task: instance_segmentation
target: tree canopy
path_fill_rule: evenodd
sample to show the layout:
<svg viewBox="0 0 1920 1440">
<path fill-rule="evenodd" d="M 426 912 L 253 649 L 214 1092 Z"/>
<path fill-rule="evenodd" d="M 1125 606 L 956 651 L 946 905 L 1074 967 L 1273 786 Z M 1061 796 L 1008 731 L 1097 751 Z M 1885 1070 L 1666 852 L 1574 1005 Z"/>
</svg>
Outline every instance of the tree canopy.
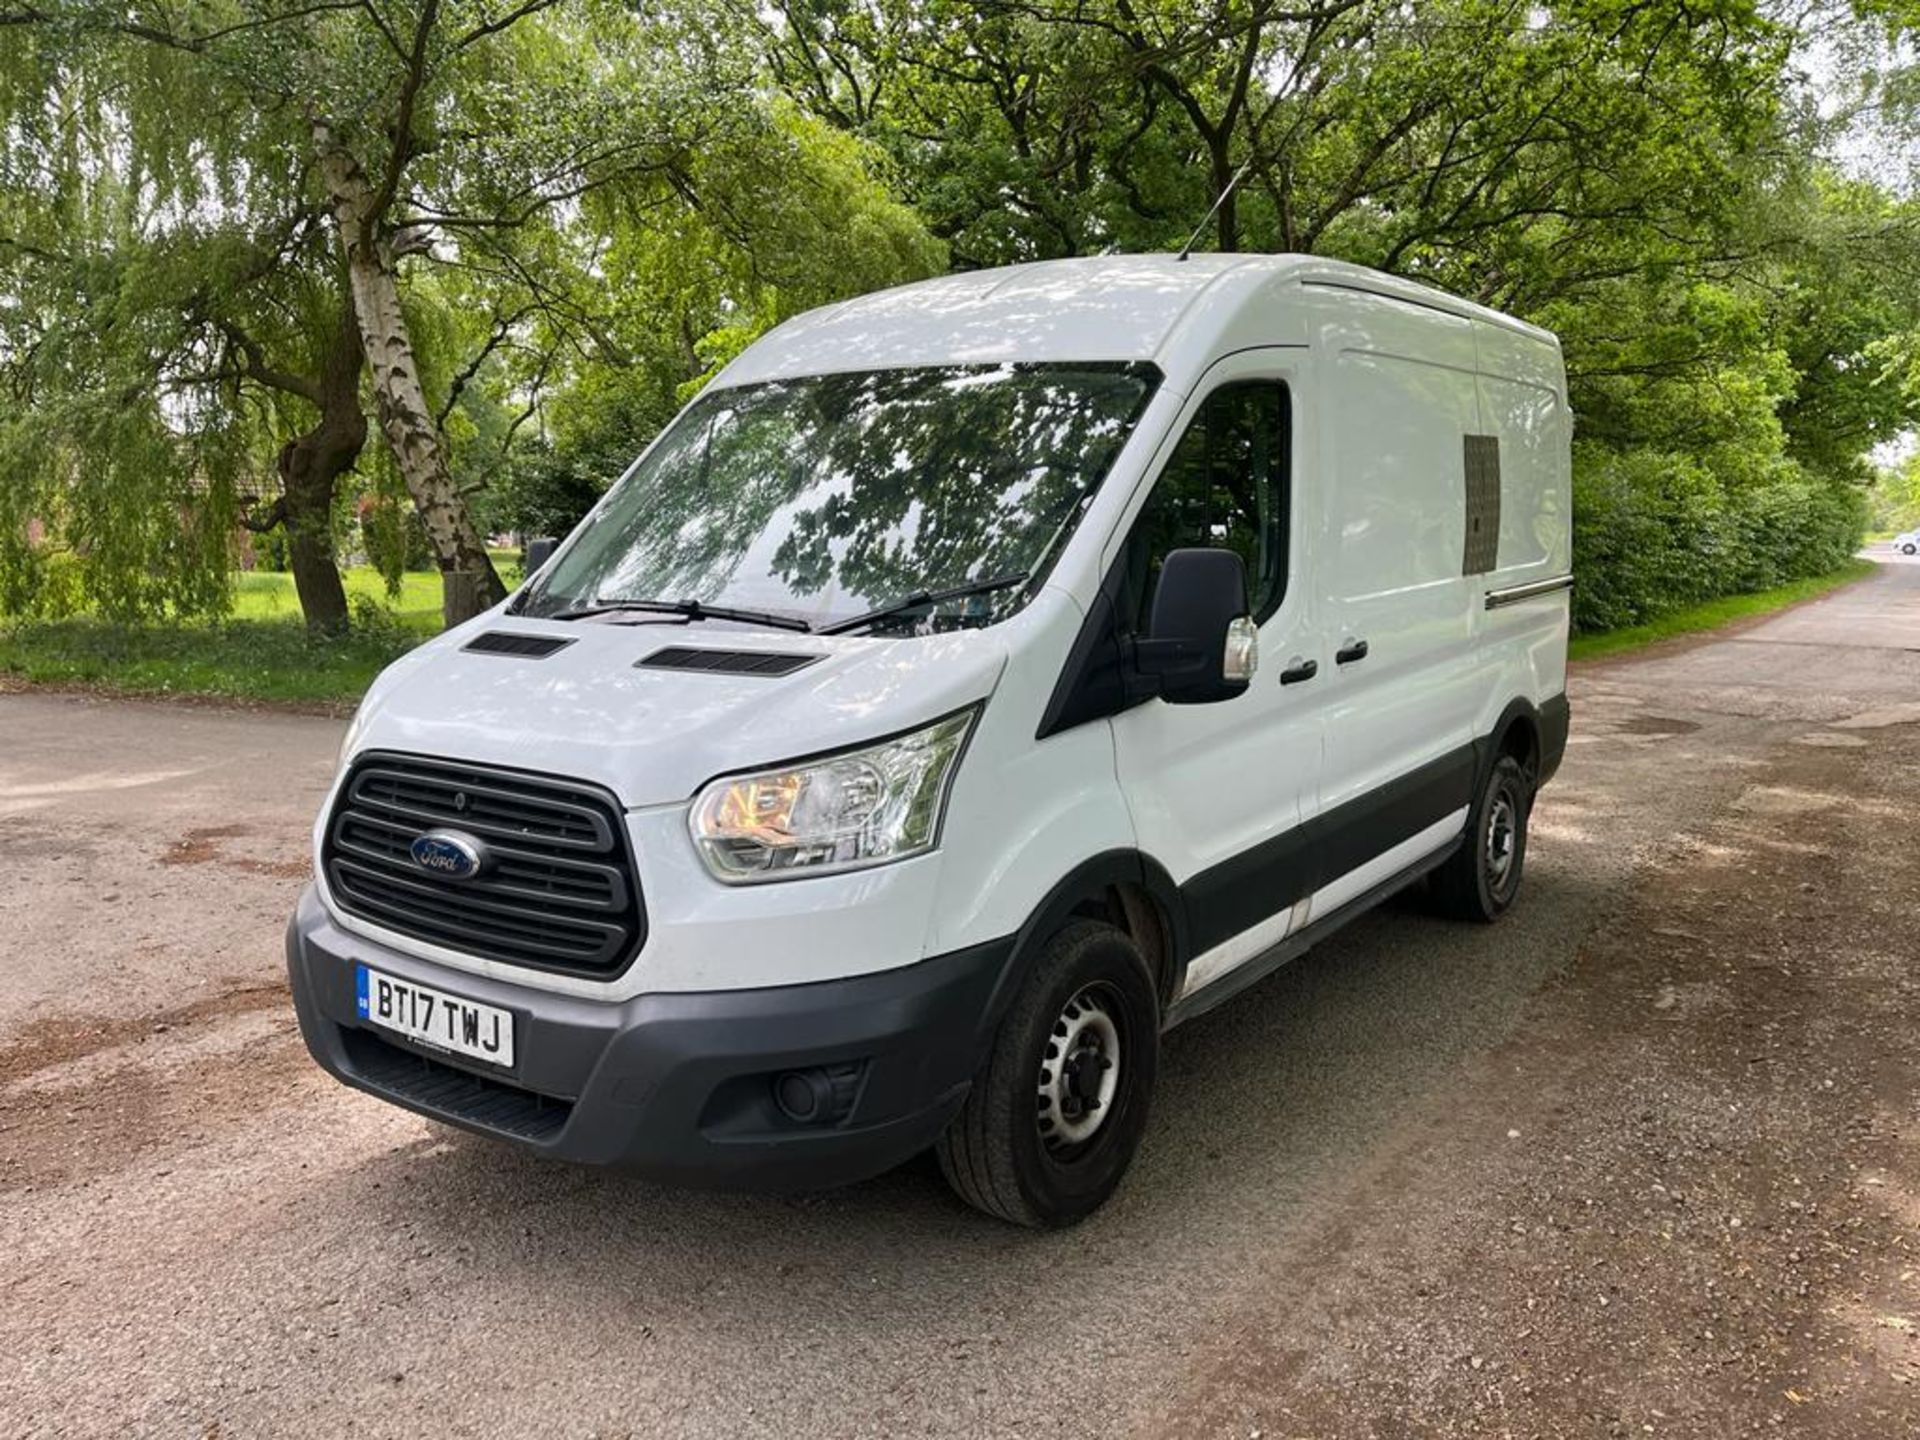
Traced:
<svg viewBox="0 0 1920 1440">
<path fill-rule="evenodd" d="M 90 605 L 120 615 L 217 612 L 248 528 L 262 558 L 284 551 L 313 624 L 345 624 L 338 558 L 359 550 L 398 566 L 407 527 L 446 576 L 450 620 L 500 594 L 483 535 L 568 525 L 705 379 L 769 325 L 808 306 L 941 270 L 1108 251 L 1207 248 L 1325 253 L 1414 277 L 1538 321 L 1563 336 L 1575 405 L 1578 621 L 1624 624 L 1688 600 L 1832 568 L 1858 542 L 1870 450 L 1913 426 L 1920 384 L 1920 220 L 1903 160 L 1916 127 L 1909 6 L 1808 4 L 1344 0 L 522 0 L 0 0 L 0 386 L 0 612 Z"/>
<path fill-rule="evenodd" d="M 227 526 L 254 496 L 270 503 L 251 519 L 321 533 L 327 563 L 297 573 L 310 618 L 345 620 L 329 531 L 337 481 L 357 464 L 370 419 L 381 433 L 447 581 L 450 621 L 501 595 L 475 515 L 476 474 L 509 458 L 470 453 L 484 435 L 509 448 L 522 427 L 487 423 L 490 407 L 536 404 L 551 390 L 627 385 L 636 342 L 669 340 L 683 382 L 787 309 L 929 271 L 941 252 L 876 179 L 863 148 L 753 85 L 754 52 L 719 19 L 602 4 L 348 3 L 206 0 L 141 7 L 58 1 L 0 13 L 0 104 L 8 118 L 0 164 L 0 356 L 21 408 L 0 438 L 9 542 L 0 555 L 16 607 L 48 593 L 27 525 L 53 526 L 77 557 L 85 595 L 111 611 L 200 610 L 220 603 Z"/>
</svg>

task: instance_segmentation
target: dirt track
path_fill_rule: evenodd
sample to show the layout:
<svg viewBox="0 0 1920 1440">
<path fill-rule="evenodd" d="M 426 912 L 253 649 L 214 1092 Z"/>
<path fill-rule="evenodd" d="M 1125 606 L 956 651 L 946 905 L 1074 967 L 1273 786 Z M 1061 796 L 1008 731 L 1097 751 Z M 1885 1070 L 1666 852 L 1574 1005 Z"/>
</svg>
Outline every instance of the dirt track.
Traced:
<svg viewBox="0 0 1920 1440">
<path fill-rule="evenodd" d="M 1908 1435 L 1920 1425 L 1920 565 L 1891 564 L 1872 581 L 1759 627 L 1581 671 L 1568 765 L 1540 804 L 1523 906 L 1492 932 L 1445 926 L 1406 904 L 1370 918 L 1236 1003 L 1174 1034 L 1148 1151 L 1115 1206 L 1065 1236 L 1015 1234 L 964 1211 L 925 1166 L 833 1195 L 788 1201 L 688 1194 L 530 1162 L 338 1089 L 307 1064 L 285 1007 L 277 948 L 340 727 L 327 721 L 38 695 L 0 699 L 0 1433 L 853 1435 Z"/>
</svg>

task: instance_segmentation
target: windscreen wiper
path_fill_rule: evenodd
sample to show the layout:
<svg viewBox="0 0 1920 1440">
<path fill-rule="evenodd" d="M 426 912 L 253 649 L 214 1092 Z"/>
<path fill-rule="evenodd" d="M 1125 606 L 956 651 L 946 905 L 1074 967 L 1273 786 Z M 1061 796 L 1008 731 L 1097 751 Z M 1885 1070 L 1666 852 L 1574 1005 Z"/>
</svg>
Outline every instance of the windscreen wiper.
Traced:
<svg viewBox="0 0 1920 1440">
<path fill-rule="evenodd" d="M 818 634 L 834 634 L 859 629 L 902 614 L 959 599 L 986 594 L 1023 584 L 1031 577 L 1029 571 L 980 579 L 937 591 L 919 591 L 877 609 L 821 627 Z"/>
<path fill-rule="evenodd" d="M 593 602 L 557 613 L 547 618 L 559 621 L 567 621 L 614 613 L 633 612 L 681 616 L 690 621 L 714 620 L 739 622 L 810 633 L 813 627 L 804 619 L 768 612 L 711 605 L 695 600 L 605 600 L 596 598 Z"/>
</svg>

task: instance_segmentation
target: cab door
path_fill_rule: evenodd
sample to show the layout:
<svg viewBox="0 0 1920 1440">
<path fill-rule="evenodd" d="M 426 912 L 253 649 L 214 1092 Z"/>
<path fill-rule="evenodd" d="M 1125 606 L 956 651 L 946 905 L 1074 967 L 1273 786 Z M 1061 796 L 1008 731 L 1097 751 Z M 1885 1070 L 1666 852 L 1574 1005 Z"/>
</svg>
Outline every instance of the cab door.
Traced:
<svg viewBox="0 0 1920 1440">
<path fill-rule="evenodd" d="M 1201 988 L 1283 939 L 1307 890 L 1310 854 L 1301 828 L 1318 810 L 1324 729 L 1318 699 L 1328 662 L 1317 623 L 1315 591 L 1304 571 L 1305 538 L 1317 524 L 1308 446 L 1299 421 L 1309 380 L 1306 349 L 1276 348 L 1239 353 L 1215 365 L 1196 388 L 1158 456 L 1153 480 L 1108 557 L 1109 567 L 1124 567 L 1120 626 L 1137 635 L 1143 630 L 1161 563 L 1173 548 L 1223 546 L 1239 552 L 1246 567 L 1251 612 L 1259 627 L 1259 664 L 1247 692 L 1212 704 L 1171 704 L 1158 698 L 1124 711 L 1113 719 L 1117 768 L 1142 850 L 1165 866 L 1186 897 L 1192 956 L 1184 993 Z"/>
</svg>

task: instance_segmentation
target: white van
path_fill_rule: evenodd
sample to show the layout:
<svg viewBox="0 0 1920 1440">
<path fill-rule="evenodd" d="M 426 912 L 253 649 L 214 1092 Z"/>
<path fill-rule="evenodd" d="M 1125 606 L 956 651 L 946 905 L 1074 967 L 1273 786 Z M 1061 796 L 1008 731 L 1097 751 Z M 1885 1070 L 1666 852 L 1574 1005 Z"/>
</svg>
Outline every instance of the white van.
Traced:
<svg viewBox="0 0 1920 1440">
<path fill-rule="evenodd" d="M 936 279 L 812 312 L 782 325 L 733 362 L 665 432 L 507 605 L 422 646 L 377 679 L 352 726 L 315 836 L 317 872 L 288 933 L 293 997 L 312 1054 L 343 1081 L 425 1114 L 550 1155 L 695 1183 L 815 1188 L 875 1174 L 931 1146 L 963 1198 L 1010 1221 L 1051 1226 L 1084 1217 L 1113 1191 L 1144 1135 L 1162 1032 L 1239 992 L 1382 898 L 1421 880 L 1450 913 L 1491 922 L 1520 886 L 1531 801 L 1564 752 L 1570 549 L 1569 415 L 1559 346 L 1551 334 L 1413 283 L 1308 256 L 1077 259 Z"/>
</svg>

